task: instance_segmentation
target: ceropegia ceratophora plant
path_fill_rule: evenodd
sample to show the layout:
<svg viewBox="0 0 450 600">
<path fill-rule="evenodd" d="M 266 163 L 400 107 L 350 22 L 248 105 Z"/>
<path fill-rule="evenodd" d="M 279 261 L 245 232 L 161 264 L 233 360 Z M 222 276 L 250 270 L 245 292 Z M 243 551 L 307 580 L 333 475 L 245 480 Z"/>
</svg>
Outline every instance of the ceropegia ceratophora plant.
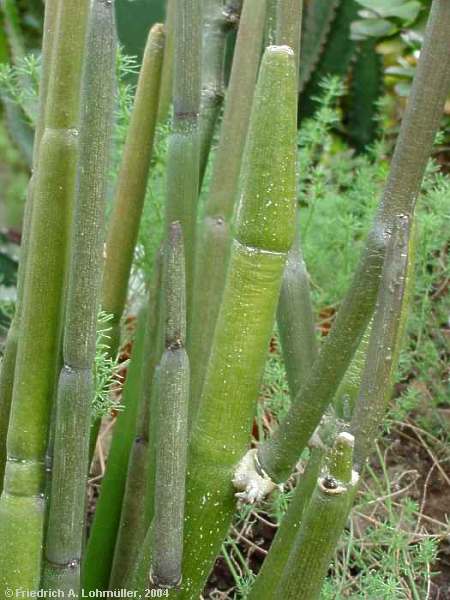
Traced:
<svg viewBox="0 0 450 600">
<path fill-rule="evenodd" d="M 155 24 L 149 32 L 123 147 L 112 136 L 119 85 L 116 81 L 114 6 L 113 0 L 46 0 L 34 157 L 24 227 L 16 312 L 7 338 L 0 380 L 0 598 L 10 597 L 10 590 L 49 590 L 71 596 L 115 590 L 193 600 L 200 598 L 237 511 L 278 493 L 301 459 L 306 462 L 271 547 L 247 597 L 253 599 L 318 599 L 335 549 L 346 523 L 389 400 L 408 306 L 414 239 L 414 209 L 450 85 L 450 6 L 447 0 L 433 0 L 423 47 L 383 193 L 359 265 L 328 336 L 318 344 L 298 218 L 303 186 L 299 184 L 297 130 L 299 92 L 317 85 L 321 67 L 340 59 L 354 9 L 353 3 L 308 1 L 302 51 L 302 0 L 168 0 L 165 25 Z M 291 403 L 283 420 L 264 437 L 251 439 L 268 346 L 275 327 L 279 332 Z M 95 368 L 99 310 L 106 314 L 112 329 L 101 338 L 102 350 L 114 364 L 118 361 L 125 381 L 119 392 L 120 411 L 112 411 L 102 423 L 93 407 L 99 378 Z M 134 262 L 143 235 L 163 240 L 150 270 L 140 272 L 146 292 L 133 293 Z M 147 227 L 146 213 L 157 205 L 154 195 L 164 188 L 164 225 L 159 232 Z M 92 450 L 97 444 L 102 472 L 88 483 Z M 227 80 L 227 33 L 237 26 L 230 73 Z M 168 127 L 167 159 L 153 151 Z M 112 152 L 120 166 L 117 178 L 109 178 Z M 161 186 L 161 165 L 167 166 L 165 183 Z"/>
</svg>

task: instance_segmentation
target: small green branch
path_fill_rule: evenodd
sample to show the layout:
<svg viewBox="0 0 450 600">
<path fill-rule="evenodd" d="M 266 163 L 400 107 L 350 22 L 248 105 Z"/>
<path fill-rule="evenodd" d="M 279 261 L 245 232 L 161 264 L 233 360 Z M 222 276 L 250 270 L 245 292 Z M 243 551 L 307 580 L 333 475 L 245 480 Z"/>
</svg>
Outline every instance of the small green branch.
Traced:
<svg viewBox="0 0 450 600">
<path fill-rule="evenodd" d="M 162 25 L 156 23 L 150 31 L 145 50 L 120 169 L 113 211 L 109 222 L 106 246 L 106 256 L 102 296 L 102 310 L 113 315 L 111 337 L 111 355 L 116 356 L 120 340 L 120 322 L 126 303 L 129 277 L 143 208 L 157 120 L 161 73 L 164 49 L 164 33 Z"/>
</svg>

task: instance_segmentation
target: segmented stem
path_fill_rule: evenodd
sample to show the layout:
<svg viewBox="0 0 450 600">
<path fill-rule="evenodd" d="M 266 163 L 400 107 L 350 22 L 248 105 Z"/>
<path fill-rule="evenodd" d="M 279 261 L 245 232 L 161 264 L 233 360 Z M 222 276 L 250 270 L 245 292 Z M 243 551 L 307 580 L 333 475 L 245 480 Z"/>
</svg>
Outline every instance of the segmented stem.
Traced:
<svg viewBox="0 0 450 600">
<path fill-rule="evenodd" d="M 186 466 L 187 460 L 189 381 L 189 360 L 185 349 L 186 323 L 185 262 L 181 227 L 179 223 L 173 223 L 170 228 L 166 252 L 164 291 L 166 315 L 165 322 L 165 350 L 161 358 L 159 378 L 158 433 L 156 448 L 156 474 L 154 504 L 153 539 L 153 546 L 150 581 L 155 586 L 173 588 L 180 584 L 183 544 Z"/>
<path fill-rule="evenodd" d="M 41 571 L 41 553 L 45 506 L 44 493 L 45 471 L 44 463 L 48 437 L 51 407 L 55 387 L 60 349 L 64 287 L 68 267 L 69 241 L 78 167 L 81 87 L 86 31 L 90 5 L 88 0 L 68 0 L 60 4 L 48 92 L 44 132 L 39 147 L 38 169 L 33 195 L 33 213 L 24 286 L 23 307 L 14 378 L 13 396 L 7 442 L 8 458 L 6 468 L 3 493 L 0 502 L 0 538 L 5 541 L 0 552 L 0 596 L 6 587 L 38 590 Z"/>
<path fill-rule="evenodd" d="M 18 275 L 17 298 L 14 316 L 7 336 L 0 375 L 0 492 L 3 488 L 3 482 L 6 459 L 6 441 L 11 405 L 18 340 L 23 308 L 23 294 L 29 243 L 31 230 L 33 184 L 37 168 L 37 162 L 44 125 L 50 67 L 59 0 L 46 0 L 45 15 L 43 29 L 42 56 L 42 71 L 39 90 L 39 109 L 34 140 L 33 155 L 33 173 L 29 183 L 22 230 L 22 237 Z"/>
<path fill-rule="evenodd" d="M 57 396 L 52 483 L 45 549 L 45 563 L 42 584 L 44 588 L 78 594 L 80 589 L 80 568 L 85 510 L 86 483 L 89 465 L 89 436 L 91 425 L 91 407 L 95 389 L 93 371 L 96 348 L 96 334 L 103 259 L 104 220 L 106 204 L 106 194 L 115 92 L 116 33 L 113 3 L 95 0 L 92 4 L 87 47 L 88 59 L 85 72 L 78 192 L 74 210 L 74 224 L 72 232 L 72 251 L 68 285 L 63 350 L 64 365 L 60 373 Z"/>
</svg>

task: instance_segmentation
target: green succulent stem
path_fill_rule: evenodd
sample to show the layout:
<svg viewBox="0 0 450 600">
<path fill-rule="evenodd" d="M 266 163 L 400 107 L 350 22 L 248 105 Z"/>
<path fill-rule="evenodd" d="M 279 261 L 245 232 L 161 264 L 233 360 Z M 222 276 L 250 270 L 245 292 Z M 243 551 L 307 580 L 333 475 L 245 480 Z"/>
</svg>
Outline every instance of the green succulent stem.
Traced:
<svg viewBox="0 0 450 600">
<path fill-rule="evenodd" d="M 305 470 L 300 477 L 287 512 L 280 524 L 267 556 L 264 560 L 263 564 L 251 589 L 248 600 L 272 600 L 279 582 L 279 578 L 287 562 L 297 534 L 300 528 L 304 514 L 316 485 L 320 472 L 325 450 L 321 448 L 314 448 Z"/>
<path fill-rule="evenodd" d="M 450 5 L 442 0 L 434 0 L 427 28 L 423 48 L 392 160 L 390 175 L 364 251 L 350 288 L 345 297 L 332 330 L 326 340 L 308 378 L 301 387 L 285 419 L 269 440 L 263 443 L 258 450 L 258 459 L 264 470 L 276 482 L 284 481 L 289 475 L 328 405 L 332 400 L 373 314 L 381 278 L 386 246 L 399 215 L 412 215 L 420 190 L 421 184 L 450 86 L 450 69 L 448 28 L 450 24 Z"/>
<path fill-rule="evenodd" d="M 403 321 L 406 313 L 408 273 L 410 262 L 410 250 L 411 217 L 406 216 L 398 218 L 387 251 L 382 283 L 379 291 L 378 304 L 368 345 L 366 366 L 363 372 L 359 396 L 357 400 L 351 425 L 351 429 L 355 439 L 355 467 L 358 471 L 362 470 L 373 449 L 379 430 L 393 387 L 393 378 L 402 339 Z"/>
<path fill-rule="evenodd" d="M 96 333 L 103 262 L 102 258 L 107 181 L 115 92 L 116 35 L 115 31 L 114 4 L 96 0 L 92 3 L 87 46 L 88 57 L 84 77 L 84 90 L 80 150 L 80 164 L 77 199 L 75 203 L 71 261 L 69 273 L 63 347 L 63 367 L 60 373 L 57 393 L 52 482 L 45 548 L 45 563 L 42 584 L 45 588 L 78 594 L 80 590 L 80 568 L 85 512 L 86 483 L 89 464 L 89 437 L 91 421 L 91 408 L 94 391 L 93 367 L 96 349 Z"/>
<path fill-rule="evenodd" d="M 45 126 L 39 148 L 38 170 L 33 188 L 33 213 L 23 295 L 23 307 L 14 378 L 13 395 L 7 442 L 7 460 L 3 491 L 0 501 L 0 538 L 5 541 L 0 554 L 0 595 L 4 595 L 5 588 L 36 590 L 39 586 L 41 571 L 41 555 L 45 507 L 45 461 L 51 410 L 60 352 L 64 291 L 68 262 L 71 221 L 76 189 L 76 180 L 79 156 L 80 102 L 86 33 L 90 2 L 70 0 L 60 4 L 47 99 Z"/>
<path fill-rule="evenodd" d="M 155 383 L 155 374 L 156 364 L 159 359 L 159 327 L 162 266 L 158 256 L 155 272 L 149 290 L 149 300 L 141 372 L 141 386 L 135 435 L 129 458 L 127 477 L 114 553 L 114 558 L 111 569 L 110 589 L 123 589 L 127 577 L 133 568 L 145 538 L 152 515 L 148 509 L 149 501 L 147 494 L 150 479 L 154 478 L 154 462 L 151 458 L 149 441 L 153 441 L 155 416 L 152 404 L 152 396 Z"/>
<path fill-rule="evenodd" d="M 301 524 L 276 590 L 272 597 L 277 600 L 292 600 L 300 598 L 311 600 L 317 600 L 320 596 L 322 585 L 338 540 L 341 535 L 348 517 L 354 484 L 352 466 L 353 437 L 346 432 L 338 436 L 331 454 L 328 465 L 328 472 L 317 480 L 317 484 L 310 501 L 303 515 Z"/>
<path fill-rule="evenodd" d="M 161 77 L 159 101 L 158 114 L 158 122 L 164 122 L 168 117 L 172 101 L 173 70 L 174 54 L 175 21 L 176 7 L 176 0 L 166 0 L 166 15 L 164 27 L 165 33 L 165 45 Z"/>
<path fill-rule="evenodd" d="M 189 361 L 185 348 L 186 324 L 185 260 L 184 255 L 182 231 L 179 223 L 173 223 L 170 227 L 166 250 L 164 286 L 165 312 L 165 349 L 161 359 L 159 379 L 159 400 L 157 413 L 158 433 L 156 448 L 156 473 L 154 503 L 154 514 L 150 582 L 157 587 L 173 588 L 179 585 L 182 575 L 181 570 L 183 550 L 183 537 L 188 431 Z"/>
<path fill-rule="evenodd" d="M 310 292 L 309 277 L 301 248 L 299 226 L 297 221 L 296 239 L 289 253 L 282 284 L 277 314 L 277 320 L 291 397 L 295 397 L 300 388 L 301 384 L 307 377 L 318 352 L 316 339 L 314 318 Z M 296 71 L 298 75 L 300 54 L 303 4 L 303 0 L 280 0 L 277 5 L 276 32 L 277 44 L 286 44 L 293 49 L 296 60 Z"/>
<path fill-rule="evenodd" d="M 224 68 L 227 34 L 233 26 L 237 25 L 242 1 L 231 0 L 224 2 L 224 0 L 203 0 L 203 36 L 202 59 L 202 79 L 200 121 L 200 181 L 202 181 L 206 166 L 216 123 L 220 112 L 224 96 Z"/>
<path fill-rule="evenodd" d="M 285 44 L 293 49 L 296 60 L 297 71 L 298 71 L 300 60 L 300 53 L 302 22 L 303 10 L 303 0 L 278 0 L 276 11 L 276 44 Z"/>
<path fill-rule="evenodd" d="M 258 70 L 263 39 L 265 16 L 266 0 L 245 0 L 242 9 L 229 85 L 227 90 L 225 108 L 220 133 L 220 138 L 213 166 L 211 183 L 206 203 L 204 219 L 201 226 L 195 284 L 195 304 L 188 339 L 189 353 L 191 357 L 192 381 L 190 419 L 194 422 L 198 407 L 213 336 L 223 294 L 230 251 L 232 218 L 237 200 L 242 158 L 246 139 Z"/>
<path fill-rule="evenodd" d="M 126 484 L 129 458 L 135 436 L 136 423 L 139 406 L 139 400 L 142 395 L 142 373 L 144 345 L 147 334 L 147 304 L 138 312 L 136 333 L 129 368 L 124 386 L 122 402 L 125 408 L 117 415 L 106 471 L 103 478 L 95 514 L 87 544 L 83 564 L 83 588 L 87 590 L 108 589 L 118 529 L 120 524 L 121 513 Z"/>
<path fill-rule="evenodd" d="M 28 188 L 22 233 L 21 252 L 18 273 L 17 300 L 14 317 L 8 332 L 0 375 L 0 492 L 3 488 L 3 482 L 6 459 L 6 442 L 12 397 L 17 348 L 23 309 L 23 292 L 31 228 L 33 183 L 36 175 L 32 175 Z M 39 109 L 34 140 L 33 155 L 33 172 L 36 173 L 39 148 L 44 126 L 51 58 L 54 38 L 59 0 L 48 0 L 46 4 L 43 31 L 42 54 L 42 71 L 39 92 Z"/>
<path fill-rule="evenodd" d="M 110 333 L 111 355 L 116 356 L 120 340 L 120 322 L 126 303 L 128 284 L 144 202 L 157 122 L 161 74 L 164 50 L 164 30 L 162 24 L 155 24 L 150 31 L 145 49 L 132 112 L 119 173 L 113 211 L 109 221 L 102 295 L 102 309 L 113 316 L 111 323 L 112 329 Z"/>
<path fill-rule="evenodd" d="M 167 178 L 166 223 L 168 228 L 172 222 L 179 222 L 182 228 L 185 251 L 186 268 L 187 310 L 188 320 L 190 319 L 193 297 L 194 264 L 196 241 L 197 204 L 199 188 L 200 135 L 199 118 L 200 107 L 201 49 L 201 9 L 199 0 L 177 0 L 175 20 L 175 51 L 173 97 L 174 111 L 168 149 Z"/>
</svg>

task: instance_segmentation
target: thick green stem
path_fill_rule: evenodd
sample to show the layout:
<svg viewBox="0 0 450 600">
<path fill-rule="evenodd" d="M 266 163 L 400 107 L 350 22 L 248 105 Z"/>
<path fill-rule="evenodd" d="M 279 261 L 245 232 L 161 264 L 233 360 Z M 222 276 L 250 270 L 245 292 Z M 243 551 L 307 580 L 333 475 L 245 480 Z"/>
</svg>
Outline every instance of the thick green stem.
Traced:
<svg viewBox="0 0 450 600">
<path fill-rule="evenodd" d="M 168 151 L 166 221 L 167 227 L 174 222 L 180 222 L 182 229 L 185 248 L 186 268 L 187 306 L 188 321 L 190 317 L 192 305 L 198 194 L 199 190 L 199 151 L 200 131 L 199 126 L 200 92 L 201 38 L 201 9 L 199 0 L 176 0 L 175 34 L 175 54 L 173 96 L 174 113 Z"/>
<path fill-rule="evenodd" d="M 137 329 L 131 358 L 123 393 L 124 410 L 119 413 L 115 426 L 105 474 L 102 483 L 100 493 L 83 563 L 83 587 L 87 590 L 108 589 L 117 533 L 120 521 L 123 499 L 126 483 L 129 457 L 135 435 L 135 431 L 138 408 L 138 402 L 142 394 L 142 373 L 144 342 L 147 331 L 147 305 L 140 310 L 137 321 Z"/>
<path fill-rule="evenodd" d="M 154 475 L 154 465 L 150 459 L 149 444 L 149 437 L 150 427 L 156 419 L 152 409 L 152 391 L 155 384 L 155 375 L 156 363 L 159 358 L 158 346 L 159 342 L 159 305 L 162 270 L 160 255 L 156 265 L 156 271 L 149 289 L 149 302 L 143 355 L 141 379 L 141 394 L 134 441 L 131 450 L 119 526 L 111 571 L 110 584 L 111 589 L 121 589 L 125 584 L 126 578 L 134 566 L 145 537 L 151 518 L 149 513 L 147 492 L 149 485 L 149 481 Z"/>
<path fill-rule="evenodd" d="M 3 493 L 0 502 L 0 539 L 4 540 L 0 555 L 0 596 L 7 587 L 35 590 L 39 587 L 41 571 L 41 552 L 45 506 L 43 495 L 45 487 L 45 471 L 44 462 L 48 438 L 51 407 L 59 355 L 64 287 L 67 269 L 70 227 L 76 188 L 76 178 L 79 154 L 80 96 L 87 22 L 90 5 L 89 0 L 69 0 L 60 5 L 48 94 L 45 126 L 39 149 L 38 170 L 33 195 L 33 214 L 24 289 L 23 308 L 14 379 L 13 396 L 7 442 L 8 459 L 6 467 Z"/>
<path fill-rule="evenodd" d="M 235 500 L 231 483 L 234 467 L 250 441 L 251 426 L 268 344 L 274 322 L 276 307 L 286 256 L 294 238 L 295 204 L 295 149 L 296 131 L 295 122 L 296 104 L 294 59 L 292 51 L 286 47 L 272 47 L 265 51 L 253 109 L 243 170 L 242 192 L 224 297 L 219 317 L 197 419 L 191 435 L 188 466 L 188 484 L 185 527 L 185 548 L 195 548 L 196 552 L 186 552 L 183 561 L 183 585 L 179 598 L 196 598 L 200 592 L 229 527 L 235 508 Z"/>
<path fill-rule="evenodd" d="M 207 163 L 215 127 L 222 104 L 224 95 L 224 63 L 227 34 L 231 27 L 238 23 L 241 2 L 234 0 L 227 1 L 221 0 L 203 0 L 203 39 L 202 62 L 202 82 L 200 120 L 200 183 L 203 178 Z"/>
<path fill-rule="evenodd" d="M 183 539 L 188 430 L 189 362 L 185 348 L 186 324 L 185 262 L 181 226 L 176 222 L 170 227 L 166 253 L 164 289 L 166 314 L 165 325 L 165 348 L 160 365 L 158 416 L 158 435 L 156 448 L 156 472 L 151 572 L 149 580 L 154 586 L 173 588 L 181 582 L 181 569 L 183 550 Z"/>
<path fill-rule="evenodd" d="M 224 289 L 231 242 L 231 223 L 238 194 L 239 177 L 260 59 L 264 28 L 266 0 L 245 0 L 240 21 L 229 86 L 226 96 L 225 109 L 221 128 L 219 145 L 215 157 L 210 188 L 206 205 L 196 268 L 195 291 L 195 303 L 192 323 L 189 327 L 188 341 L 192 372 L 191 406 L 190 413 L 191 423 L 195 420 L 208 361 L 214 332 Z"/>
<path fill-rule="evenodd" d="M 296 600 L 300 598 L 315 600 L 319 598 L 324 579 L 329 568 L 330 561 L 347 520 L 352 497 L 352 490 L 356 482 L 353 477 L 352 464 L 353 436 L 345 433 L 338 436 L 329 461 L 327 474 L 318 479 L 316 488 L 303 516 L 301 525 L 283 572 L 278 586 L 273 596 L 274 600 Z"/>
<path fill-rule="evenodd" d="M 411 215 L 414 208 L 447 95 L 450 88 L 450 39 L 448 35 L 450 24 L 450 4 L 442 0 L 435 0 L 432 9 L 416 74 L 394 153 L 389 179 L 364 252 L 352 284 L 338 313 L 335 325 L 326 340 L 306 382 L 302 386 L 286 418 L 270 439 L 259 447 L 258 457 L 263 469 L 275 481 L 282 481 L 287 478 L 333 396 L 357 348 L 374 310 L 379 286 L 387 241 L 391 235 L 397 215 Z"/>
<path fill-rule="evenodd" d="M 160 91 L 158 113 L 158 122 L 163 122 L 167 119 L 170 109 L 172 101 L 173 70 L 174 54 L 175 18 L 176 0 L 166 0 L 166 16 L 164 28 L 165 32 L 165 45 L 164 54 L 161 77 Z"/>
<path fill-rule="evenodd" d="M 368 346 L 366 365 L 363 374 L 360 394 L 357 400 L 351 426 L 352 432 L 355 437 L 355 463 L 357 470 L 361 471 L 373 450 L 378 433 L 393 387 L 393 377 L 398 357 L 401 340 L 402 322 L 406 313 L 405 300 L 409 254 L 410 218 L 405 216 L 398 219 L 387 251 L 382 283 L 380 289 L 377 308 Z"/>
<path fill-rule="evenodd" d="M 96 332 L 103 261 L 102 257 L 106 200 L 106 190 L 115 93 L 116 34 L 113 3 L 96 0 L 92 4 L 87 49 L 88 59 L 84 76 L 84 91 L 80 151 L 79 187 L 74 212 L 74 226 L 72 232 L 72 253 L 68 286 L 63 349 L 64 365 L 60 373 L 57 398 L 52 483 L 45 549 L 45 563 L 42 584 L 44 588 L 78 594 L 80 590 L 80 568 L 85 510 L 86 481 L 89 465 L 89 437 L 91 421 L 91 408 L 94 391 L 93 365 L 96 351 Z"/>
<path fill-rule="evenodd" d="M 162 64 L 164 49 L 164 33 L 162 25 L 156 23 L 150 31 L 145 50 L 132 113 L 119 174 L 113 211 L 109 222 L 106 249 L 106 256 L 102 295 L 102 309 L 113 316 L 111 323 L 112 329 L 110 333 L 111 355 L 115 355 L 118 349 L 120 338 L 120 322 L 126 302 L 129 278 L 144 202 L 156 128 Z"/>
<path fill-rule="evenodd" d="M 0 375 L 0 492 L 3 488 L 3 482 L 6 459 L 6 442 L 12 396 L 17 347 L 23 308 L 23 292 L 31 228 L 32 208 L 32 194 L 34 178 L 33 174 L 29 183 L 22 233 L 21 253 L 18 274 L 17 299 L 14 317 L 8 333 Z M 47 0 L 46 4 L 43 31 L 42 58 L 42 71 L 39 92 L 39 112 L 36 125 L 33 152 L 33 169 L 36 174 L 37 166 L 38 152 L 43 131 L 47 98 L 49 76 L 51 59 L 59 0 Z"/>
</svg>

